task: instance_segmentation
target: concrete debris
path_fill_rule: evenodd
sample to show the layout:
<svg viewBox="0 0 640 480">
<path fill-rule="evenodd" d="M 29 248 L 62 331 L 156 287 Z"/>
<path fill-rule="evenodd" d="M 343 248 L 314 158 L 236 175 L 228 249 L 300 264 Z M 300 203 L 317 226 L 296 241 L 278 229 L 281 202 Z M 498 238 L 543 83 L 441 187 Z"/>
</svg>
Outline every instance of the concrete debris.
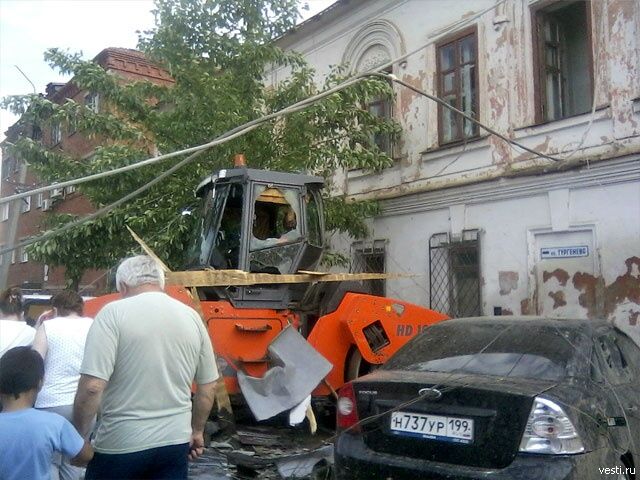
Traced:
<svg viewBox="0 0 640 480">
<path fill-rule="evenodd" d="M 235 434 L 222 433 L 213 441 L 200 458 L 189 464 L 189 480 L 238 480 L 255 479 L 260 480 L 295 479 L 306 478 L 310 480 L 331 478 L 330 473 L 333 464 L 332 445 L 326 442 L 332 438 L 332 432 L 321 429 L 317 435 L 310 435 L 305 428 L 297 428 L 285 427 L 288 418 L 280 418 L 281 426 L 271 425 L 242 425 Z"/>
<path fill-rule="evenodd" d="M 295 328 L 287 327 L 271 343 L 268 348 L 269 355 L 275 366 L 269 369 L 262 378 L 252 377 L 239 371 L 237 377 L 242 392 L 249 407 L 257 420 L 265 420 L 273 417 L 300 404 L 315 388 L 332 369 L 332 364 L 313 348 Z"/>
<path fill-rule="evenodd" d="M 276 465 L 280 476 L 285 479 L 294 478 L 298 479 L 303 478 L 307 478 L 312 475 L 317 466 L 325 467 L 327 465 L 333 465 L 333 445 L 325 445 L 315 450 L 305 453 L 285 457 L 276 461 Z"/>
<path fill-rule="evenodd" d="M 263 430 L 253 429 L 249 430 L 239 430 L 236 432 L 240 442 L 244 445 L 275 446 L 281 446 L 282 442 L 278 434 L 273 433 L 269 433 Z"/>
<path fill-rule="evenodd" d="M 291 409 L 289 416 L 289 425 L 294 426 L 298 425 L 303 422 L 306 417 L 307 410 L 311 404 L 311 396 L 309 395 L 298 405 Z"/>
</svg>

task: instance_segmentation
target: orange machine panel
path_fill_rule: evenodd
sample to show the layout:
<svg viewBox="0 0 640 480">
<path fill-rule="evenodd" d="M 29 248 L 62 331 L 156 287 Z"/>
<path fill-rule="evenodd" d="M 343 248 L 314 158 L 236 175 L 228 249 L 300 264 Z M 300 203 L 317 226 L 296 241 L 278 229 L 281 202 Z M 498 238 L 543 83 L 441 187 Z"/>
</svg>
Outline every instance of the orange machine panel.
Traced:
<svg viewBox="0 0 640 480">
<path fill-rule="evenodd" d="M 277 311 L 265 309 L 236 309 L 229 303 L 225 301 L 202 302 L 201 306 L 206 320 L 208 332 L 218 359 L 218 364 L 224 377 L 229 394 L 235 394 L 240 393 L 236 378 L 236 372 L 239 368 L 251 376 L 262 377 L 268 368 L 267 348 L 272 341 L 284 328 L 290 324 L 298 327 L 298 316 L 287 310 Z"/>
<path fill-rule="evenodd" d="M 333 389 L 338 389 L 346 382 L 345 369 L 349 354 L 354 348 L 358 350 L 363 359 L 370 364 L 378 365 L 383 363 L 411 338 L 431 324 L 447 319 L 446 315 L 417 305 L 388 298 L 354 293 L 347 293 L 337 310 L 320 318 L 308 338 L 309 343 L 335 366 L 326 379 Z M 317 395 L 325 395 L 329 393 L 328 387 L 322 385 L 313 393 Z"/>
</svg>

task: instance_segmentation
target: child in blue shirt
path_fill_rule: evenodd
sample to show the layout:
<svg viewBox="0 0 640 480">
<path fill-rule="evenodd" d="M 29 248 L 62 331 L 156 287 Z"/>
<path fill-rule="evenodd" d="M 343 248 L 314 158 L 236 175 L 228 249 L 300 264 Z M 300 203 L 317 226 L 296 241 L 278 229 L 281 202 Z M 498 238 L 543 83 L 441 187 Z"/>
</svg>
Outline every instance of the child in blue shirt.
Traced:
<svg viewBox="0 0 640 480">
<path fill-rule="evenodd" d="M 0 359 L 0 402 L 3 408 L 0 414 L 0 479 L 5 480 L 47 480 L 51 478 L 51 465 L 54 452 L 59 452 L 71 458 L 71 463 L 77 466 L 85 466 L 93 456 L 93 449 L 66 419 L 59 415 L 34 409 L 33 406 L 38 392 L 42 386 L 44 371 L 44 364 L 41 355 L 29 347 L 16 347 L 7 351 Z"/>
</svg>

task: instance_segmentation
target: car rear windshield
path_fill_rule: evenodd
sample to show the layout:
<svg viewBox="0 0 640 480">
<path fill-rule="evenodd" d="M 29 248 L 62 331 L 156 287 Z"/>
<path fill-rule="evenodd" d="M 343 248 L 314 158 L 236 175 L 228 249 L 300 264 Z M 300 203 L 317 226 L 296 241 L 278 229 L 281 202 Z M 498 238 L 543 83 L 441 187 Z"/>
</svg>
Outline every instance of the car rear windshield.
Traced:
<svg viewBox="0 0 640 480">
<path fill-rule="evenodd" d="M 576 353 L 573 347 L 580 343 L 580 335 L 575 329 L 558 328 L 551 326 L 530 325 L 525 323 L 501 324 L 477 322 L 473 323 L 451 321 L 442 323 L 429 328 L 408 343 L 384 365 L 384 369 L 442 372 L 449 372 L 547 380 L 557 380 L 566 376 L 573 376 L 577 367 L 575 360 Z"/>
</svg>

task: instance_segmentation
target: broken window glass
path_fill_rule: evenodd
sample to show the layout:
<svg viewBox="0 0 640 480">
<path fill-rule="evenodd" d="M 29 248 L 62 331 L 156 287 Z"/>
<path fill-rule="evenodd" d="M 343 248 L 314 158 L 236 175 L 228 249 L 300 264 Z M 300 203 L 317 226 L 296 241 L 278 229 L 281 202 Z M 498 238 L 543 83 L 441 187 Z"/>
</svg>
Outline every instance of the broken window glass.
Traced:
<svg viewBox="0 0 640 480">
<path fill-rule="evenodd" d="M 303 239 L 302 232 L 299 198 L 301 193 L 295 188 L 276 187 L 259 184 L 254 186 L 254 199 L 252 229 L 249 260 L 251 272 L 272 273 L 295 273 L 291 271 L 293 263 L 301 247 L 300 243 Z"/>
<path fill-rule="evenodd" d="M 539 115 L 541 121 L 551 121 L 587 112 L 591 108 L 592 97 L 591 44 L 589 34 L 589 3 L 583 0 L 571 2 L 556 2 L 546 8 L 535 11 L 536 29 L 535 33 L 538 51 L 538 62 Z"/>
</svg>

